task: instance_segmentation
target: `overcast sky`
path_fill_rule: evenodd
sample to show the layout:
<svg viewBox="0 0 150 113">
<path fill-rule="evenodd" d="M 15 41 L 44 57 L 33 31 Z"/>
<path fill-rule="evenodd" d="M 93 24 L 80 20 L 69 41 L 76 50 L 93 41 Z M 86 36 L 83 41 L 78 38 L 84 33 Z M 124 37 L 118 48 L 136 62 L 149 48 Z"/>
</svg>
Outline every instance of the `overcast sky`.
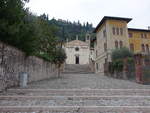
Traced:
<svg viewBox="0 0 150 113">
<path fill-rule="evenodd" d="M 136 28 L 142 28 L 147 29 L 148 26 L 150 26 L 150 0 L 30 0 L 30 1 L 27 5 L 33 13 L 39 15 L 43 13 L 47 13 L 48 14 L 50 18 L 63 19 L 65 20 L 76 21 L 80 20 L 81 23 L 86 22 L 93 23 L 94 28 L 96 26 L 104 16 L 113 16 L 126 17 L 133 18 L 133 19 L 128 25 L 129 27 Z"/>
</svg>

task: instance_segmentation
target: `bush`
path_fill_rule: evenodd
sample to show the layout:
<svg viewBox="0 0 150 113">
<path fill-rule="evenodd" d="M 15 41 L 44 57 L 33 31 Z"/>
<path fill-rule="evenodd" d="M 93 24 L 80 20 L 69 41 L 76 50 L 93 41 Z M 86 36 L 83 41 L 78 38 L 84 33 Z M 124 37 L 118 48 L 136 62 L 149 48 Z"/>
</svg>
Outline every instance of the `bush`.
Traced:
<svg viewBox="0 0 150 113">
<path fill-rule="evenodd" d="M 55 54 L 52 60 L 52 62 L 59 65 L 65 62 L 65 60 L 67 57 L 66 58 L 66 54 L 64 50 L 65 49 L 60 48 L 56 48 L 55 52 L 53 53 Z"/>
<path fill-rule="evenodd" d="M 124 60 L 118 59 L 114 61 L 113 62 L 113 66 L 115 71 L 120 72 L 124 71 L 123 70 L 123 61 Z"/>
<path fill-rule="evenodd" d="M 123 65 L 124 61 L 122 61 L 126 58 L 128 58 L 127 61 L 129 64 L 133 64 L 134 62 L 133 58 L 131 57 L 133 57 L 133 53 L 129 51 L 129 49 L 124 47 L 124 48 L 114 50 L 112 53 L 112 65 L 114 70 L 119 72 L 123 71 L 123 67 L 124 63 Z"/>
<path fill-rule="evenodd" d="M 133 57 L 133 53 L 128 50 L 130 49 L 123 47 L 125 48 L 117 49 L 113 50 L 112 53 L 112 59 L 113 61 L 119 59 L 123 59 L 129 57 Z"/>
</svg>

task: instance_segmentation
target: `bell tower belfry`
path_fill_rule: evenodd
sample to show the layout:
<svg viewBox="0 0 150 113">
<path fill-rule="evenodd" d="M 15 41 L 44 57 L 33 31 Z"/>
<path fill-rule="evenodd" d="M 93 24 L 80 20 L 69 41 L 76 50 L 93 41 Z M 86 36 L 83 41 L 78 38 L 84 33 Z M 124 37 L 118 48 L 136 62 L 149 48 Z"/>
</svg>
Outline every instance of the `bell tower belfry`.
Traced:
<svg viewBox="0 0 150 113">
<path fill-rule="evenodd" d="M 88 43 L 90 47 L 90 40 L 91 37 L 89 33 L 87 33 L 85 39 L 86 43 Z"/>
</svg>

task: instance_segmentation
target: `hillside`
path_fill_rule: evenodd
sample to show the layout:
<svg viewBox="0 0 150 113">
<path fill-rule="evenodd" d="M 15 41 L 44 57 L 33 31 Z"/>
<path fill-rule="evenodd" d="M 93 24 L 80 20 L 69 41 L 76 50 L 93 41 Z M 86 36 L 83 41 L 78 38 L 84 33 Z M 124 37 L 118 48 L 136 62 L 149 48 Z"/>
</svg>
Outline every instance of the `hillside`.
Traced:
<svg viewBox="0 0 150 113">
<path fill-rule="evenodd" d="M 82 25 L 80 22 L 81 21 L 76 22 L 72 22 L 59 19 L 58 20 L 54 19 L 50 19 L 52 20 L 49 20 L 49 24 L 52 25 L 56 26 L 58 30 L 56 31 L 58 31 L 56 35 L 60 40 L 64 41 L 68 38 L 70 40 L 74 40 L 76 37 L 77 34 L 80 40 L 84 40 L 85 38 L 86 33 L 90 33 L 92 32 L 94 28 L 93 28 L 92 24 L 90 24 L 87 22 Z"/>
</svg>

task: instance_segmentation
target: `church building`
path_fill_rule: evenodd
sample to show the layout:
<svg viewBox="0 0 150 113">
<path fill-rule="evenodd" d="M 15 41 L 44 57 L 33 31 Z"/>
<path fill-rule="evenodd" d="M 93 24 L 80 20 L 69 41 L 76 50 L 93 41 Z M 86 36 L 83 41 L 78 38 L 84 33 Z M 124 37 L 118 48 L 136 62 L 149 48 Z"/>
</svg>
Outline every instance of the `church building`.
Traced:
<svg viewBox="0 0 150 113">
<path fill-rule="evenodd" d="M 65 48 L 66 56 L 67 54 L 66 64 L 78 64 L 82 65 L 85 64 L 89 64 L 90 54 L 90 35 L 87 34 L 86 36 L 86 40 L 84 41 L 79 40 L 77 35 L 76 40 L 71 41 L 69 42 L 67 41 L 64 47 Z"/>
</svg>

